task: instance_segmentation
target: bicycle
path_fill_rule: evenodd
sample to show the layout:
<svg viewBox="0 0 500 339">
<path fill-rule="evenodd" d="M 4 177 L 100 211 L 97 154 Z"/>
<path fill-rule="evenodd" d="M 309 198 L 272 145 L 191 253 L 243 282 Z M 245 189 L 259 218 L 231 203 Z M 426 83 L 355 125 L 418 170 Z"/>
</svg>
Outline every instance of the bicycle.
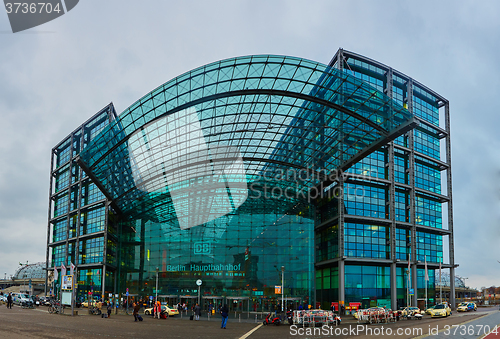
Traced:
<svg viewBox="0 0 500 339">
<path fill-rule="evenodd" d="M 101 309 L 99 309 L 99 308 L 95 306 L 91 306 L 89 309 L 89 314 L 96 315 L 101 315 L 102 313 Z"/>
<path fill-rule="evenodd" d="M 64 306 L 62 306 L 58 303 L 51 303 L 51 304 L 48 308 L 48 312 L 51 314 L 59 314 L 57 313 L 63 314 L 64 312 Z"/>
<path fill-rule="evenodd" d="M 21 308 L 26 309 L 33 309 L 35 308 L 33 303 L 31 302 L 21 302 Z"/>
</svg>

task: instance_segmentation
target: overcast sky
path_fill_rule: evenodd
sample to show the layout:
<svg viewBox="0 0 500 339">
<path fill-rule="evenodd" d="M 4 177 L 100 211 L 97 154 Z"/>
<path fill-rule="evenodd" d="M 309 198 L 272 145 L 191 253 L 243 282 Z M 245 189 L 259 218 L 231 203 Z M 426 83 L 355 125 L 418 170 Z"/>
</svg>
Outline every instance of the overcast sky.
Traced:
<svg viewBox="0 0 500 339">
<path fill-rule="evenodd" d="M 410 76 L 449 99 L 451 108 L 454 214 L 457 274 L 468 279 L 467 284 L 475 287 L 500 285 L 500 231 L 499 227 L 500 171 L 500 116 L 498 109 L 500 82 L 500 1 L 306 1 L 219 1 L 170 1 L 82 0 L 72 11 L 50 22 L 27 31 L 12 34 L 6 12 L 0 12 L 0 275 L 12 275 L 22 262 L 45 261 L 50 159 L 51 148 L 109 102 L 113 102 L 119 113 L 145 94 L 174 77 L 202 65 L 225 58 L 254 54 L 275 54 L 295 56 L 328 63 L 339 47 L 370 57 Z"/>
</svg>

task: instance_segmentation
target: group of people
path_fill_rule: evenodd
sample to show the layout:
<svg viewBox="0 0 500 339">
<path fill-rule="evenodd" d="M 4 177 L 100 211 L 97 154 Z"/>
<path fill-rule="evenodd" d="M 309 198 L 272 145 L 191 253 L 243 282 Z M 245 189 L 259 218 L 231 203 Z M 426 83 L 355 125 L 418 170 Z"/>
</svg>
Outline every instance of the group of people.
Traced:
<svg viewBox="0 0 500 339">
<path fill-rule="evenodd" d="M 226 329 L 227 322 L 229 314 L 229 310 L 227 305 L 225 305 L 220 308 L 219 312 L 222 318 L 221 325 L 221 329 Z M 134 321 L 136 322 L 140 320 L 139 312 L 141 307 L 140 303 L 135 303 L 135 301 L 132 305 L 133 309 Z M 195 320 L 198 321 L 201 315 L 201 307 L 197 302 L 193 308 Z M 158 302 L 154 308 L 155 315 L 158 314 L 158 318 L 161 311 L 161 304 Z M 181 313 L 183 309 L 187 309 L 186 304 L 181 305 L 180 303 L 176 306 Z M 211 305 L 210 309 L 214 307 Z M 109 309 L 108 307 L 108 312 L 110 312 Z"/>
</svg>

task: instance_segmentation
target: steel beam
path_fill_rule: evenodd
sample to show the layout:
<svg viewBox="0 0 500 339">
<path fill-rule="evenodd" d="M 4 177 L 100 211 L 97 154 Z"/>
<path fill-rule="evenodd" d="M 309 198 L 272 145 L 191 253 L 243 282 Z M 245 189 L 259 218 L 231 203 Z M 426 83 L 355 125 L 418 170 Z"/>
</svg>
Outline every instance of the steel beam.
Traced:
<svg viewBox="0 0 500 339">
<path fill-rule="evenodd" d="M 225 92 L 212 95 L 188 102 L 158 116 L 147 124 L 149 124 L 156 120 L 199 104 L 225 98 L 246 96 L 253 95 L 274 96 L 289 97 L 314 103 L 322 106 L 331 108 L 352 117 L 369 126 L 379 133 L 381 136 L 385 136 L 390 133 L 376 123 L 367 118 L 340 105 L 321 98 L 305 94 L 286 91 L 287 90 L 267 89 L 245 89 Z M 89 167 L 85 166 L 91 170 L 99 163 L 103 160 L 117 148 L 126 142 L 138 129 L 130 132 L 111 147 Z"/>
<path fill-rule="evenodd" d="M 450 268 L 450 303 L 453 309 L 455 308 L 455 295 L 454 272 L 455 261 L 454 260 L 454 245 L 453 222 L 453 205 L 452 182 L 451 149 L 451 138 L 450 134 L 451 130 L 450 125 L 450 119 L 449 104 L 447 101 L 445 104 L 445 128 L 447 133 L 446 142 L 446 162 L 448 166 L 447 173 L 447 195 L 449 200 L 448 203 L 448 230 L 451 232 L 449 236 L 449 261 L 452 268 Z"/>
</svg>

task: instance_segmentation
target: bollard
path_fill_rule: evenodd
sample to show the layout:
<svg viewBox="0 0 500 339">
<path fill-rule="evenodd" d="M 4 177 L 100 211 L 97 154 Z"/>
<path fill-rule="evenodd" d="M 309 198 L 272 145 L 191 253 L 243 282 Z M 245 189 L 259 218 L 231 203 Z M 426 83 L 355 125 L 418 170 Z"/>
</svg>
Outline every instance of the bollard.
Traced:
<svg viewBox="0 0 500 339">
<path fill-rule="evenodd" d="M 239 321 L 240 323 L 241 321 L 241 315 L 242 314 L 238 315 Z"/>
<path fill-rule="evenodd" d="M 257 313 L 255 316 L 255 323 L 257 323 L 258 322 L 257 317 Z"/>
<path fill-rule="evenodd" d="M 208 316 L 206 317 L 208 317 L 208 321 L 210 321 L 210 312 L 208 312 Z"/>
</svg>

